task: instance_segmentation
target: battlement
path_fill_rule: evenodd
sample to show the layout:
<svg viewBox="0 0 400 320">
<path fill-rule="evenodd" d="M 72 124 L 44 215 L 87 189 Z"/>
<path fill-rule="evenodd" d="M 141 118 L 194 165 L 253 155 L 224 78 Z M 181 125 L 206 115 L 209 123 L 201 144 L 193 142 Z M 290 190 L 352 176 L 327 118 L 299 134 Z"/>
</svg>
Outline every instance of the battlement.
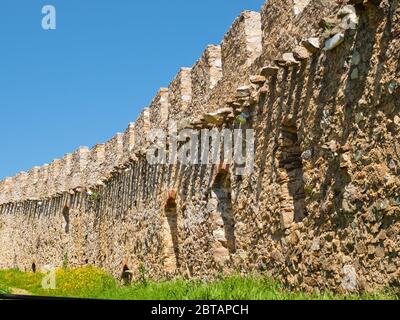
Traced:
<svg viewBox="0 0 400 320">
<path fill-rule="evenodd" d="M 193 67 L 191 71 L 192 91 L 192 103 L 190 115 L 199 114 L 203 111 L 202 108 L 210 92 L 222 78 L 222 65 L 221 46 L 209 45 L 200 58 Z"/>
<path fill-rule="evenodd" d="M 328 16 L 332 13 L 337 11 L 343 1 L 329 0 L 283 0 L 281 1 L 270 1 L 266 2 L 261 11 L 262 37 L 262 59 L 265 61 L 270 61 L 281 56 L 284 53 L 290 51 L 304 39 L 317 36 L 319 35 L 319 24 L 322 18 Z"/>
<path fill-rule="evenodd" d="M 192 87 L 191 72 L 191 68 L 181 68 L 177 75 L 170 84 L 168 88 L 169 92 L 168 94 L 169 114 L 169 120 L 178 122 L 185 118 L 185 116 L 189 111 L 188 109 L 191 103 L 192 99 Z"/>
<path fill-rule="evenodd" d="M 58 159 L 56 159 L 50 163 L 49 168 L 49 174 L 48 183 L 49 195 L 53 195 L 51 194 L 56 193 L 60 190 L 59 180 L 59 176 L 61 172 L 62 160 Z"/>
<path fill-rule="evenodd" d="M 140 115 L 137 119 L 135 123 L 135 141 L 134 146 L 135 150 L 139 150 L 146 142 L 146 137 L 148 132 L 149 132 L 151 125 L 150 117 L 150 113 L 148 108 L 146 108 Z"/>
<path fill-rule="evenodd" d="M 71 174 L 72 170 L 73 153 L 67 153 L 62 159 L 62 165 L 61 172 L 59 178 L 60 191 L 65 191 L 69 190 L 70 187 L 69 182 L 69 178 Z"/>
<path fill-rule="evenodd" d="M 259 12 L 244 11 L 234 22 L 231 28 L 225 35 L 223 40 L 220 45 L 221 49 L 221 55 L 222 77 L 214 87 L 208 93 L 204 95 L 202 102 L 202 110 L 210 112 L 218 109 L 225 105 L 229 101 L 234 100 L 237 88 L 243 85 L 249 84 L 249 72 L 252 66 L 262 53 L 262 33 L 261 16 Z"/>
<path fill-rule="evenodd" d="M 69 189 L 73 189 L 79 187 L 83 187 L 85 182 L 84 172 L 88 164 L 89 157 L 90 151 L 88 147 L 85 146 L 81 147 L 73 153 L 72 164 L 72 168 L 71 173 L 69 179 Z M 117 152 L 115 160 L 119 157 Z M 116 140 L 112 140 L 113 143 Z M 111 151 L 109 155 L 111 157 Z M 107 154 L 107 148 L 106 151 Z"/>
<path fill-rule="evenodd" d="M 226 78 L 245 73 L 255 60 L 260 56 L 262 49 L 261 15 L 257 12 L 248 11 L 244 11 L 235 21 L 229 32 L 225 36 L 221 44 L 222 60 L 223 76 Z"/>
<path fill-rule="evenodd" d="M 87 179 L 87 184 L 89 187 L 101 184 L 102 182 L 103 176 L 106 172 L 105 166 L 106 158 L 106 144 L 96 144 L 90 151 L 89 161 L 84 174 Z M 125 150 L 124 153 L 125 155 Z"/>
<path fill-rule="evenodd" d="M 131 158 L 133 154 L 133 152 L 135 145 L 135 123 L 130 123 L 124 133 L 123 142 L 123 162 L 125 162 Z"/>
<path fill-rule="evenodd" d="M 26 197 L 28 199 L 33 199 L 36 195 L 36 186 L 39 180 L 39 173 L 40 167 L 37 166 L 28 171 L 28 183 Z M 61 171 L 60 174 L 62 173 Z M 1 195 L 1 191 L 0 193 Z"/>
<path fill-rule="evenodd" d="M 156 129 L 161 128 L 167 128 L 169 117 L 169 107 L 170 109 L 169 100 L 169 88 L 161 88 L 158 92 L 156 96 L 151 103 L 149 110 L 149 115 L 151 123 L 151 127 Z"/>
</svg>

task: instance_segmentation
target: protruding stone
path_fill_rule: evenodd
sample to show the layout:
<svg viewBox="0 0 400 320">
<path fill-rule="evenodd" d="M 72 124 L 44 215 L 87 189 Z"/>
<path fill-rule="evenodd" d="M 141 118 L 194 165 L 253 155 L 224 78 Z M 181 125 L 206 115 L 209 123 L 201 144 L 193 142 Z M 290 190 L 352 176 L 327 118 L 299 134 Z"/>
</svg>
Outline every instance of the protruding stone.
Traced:
<svg viewBox="0 0 400 320">
<path fill-rule="evenodd" d="M 290 64 L 297 64 L 297 62 L 293 55 L 293 53 L 284 53 L 282 56 L 282 60 L 283 60 Z"/>
<path fill-rule="evenodd" d="M 282 58 L 274 60 L 274 61 L 278 66 L 283 67 L 290 67 L 288 66 L 298 65 L 299 63 L 295 58 L 293 54 L 294 53 L 284 53 L 282 56 Z"/>
<path fill-rule="evenodd" d="M 345 6 L 339 10 L 338 15 L 339 18 L 342 18 L 350 14 L 356 14 L 356 10 L 354 6 L 352 5 L 347 5 Z"/>
<path fill-rule="evenodd" d="M 204 121 L 204 117 L 201 119 L 197 119 L 191 122 L 191 126 L 194 127 L 200 127 L 202 126 Z"/>
<path fill-rule="evenodd" d="M 293 55 L 295 59 L 301 61 L 306 60 L 310 57 L 310 53 L 305 47 L 301 46 L 296 46 L 294 50 L 293 51 Z"/>
<path fill-rule="evenodd" d="M 303 41 L 302 44 L 306 49 L 312 53 L 315 53 L 319 51 L 320 49 L 320 42 L 319 38 L 315 37 L 311 37 L 306 40 Z"/>
<path fill-rule="evenodd" d="M 260 88 L 259 92 L 262 94 L 267 94 L 269 91 L 268 87 L 264 86 Z"/>
<path fill-rule="evenodd" d="M 279 68 L 275 66 L 264 66 L 261 71 L 261 75 L 265 77 L 271 77 L 276 76 L 279 70 Z"/>
<path fill-rule="evenodd" d="M 343 33 L 339 33 L 329 39 L 325 42 L 325 46 L 324 50 L 328 51 L 332 50 L 337 47 L 344 42 L 344 38 L 345 38 Z"/>
<path fill-rule="evenodd" d="M 218 114 L 225 115 L 233 113 L 233 109 L 229 107 L 225 107 L 227 108 L 222 108 L 217 110 L 215 113 Z"/>
<path fill-rule="evenodd" d="M 266 77 L 262 75 L 254 75 L 256 76 L 251 76 L 250 78 L 250 82 L 254 84 L 261 85 L 263 85 L 266 81 Z"/>
<path fill-rule="evenodd" d="M 238 87 L 236 91 L 237 92 L 236 96 L 240 98 L 243 97 L 249 97 L 251 94 L 251 87 L 249 86 L 240 86 L 242 87 Z"/>
<path fill-rule="evenodd" d="M 200 123 L 215 124 L 219 124 L 223 123 L 226 117 L 234 112 L 232 108 L 226 107 L 228 108 L 223 108 L 216 111 L 216 112 L 204 114 Z M 192 124 L 193 126 L 193 121 Z M 199 124 L 198 122 L 197 125 Z"/>
</svg>

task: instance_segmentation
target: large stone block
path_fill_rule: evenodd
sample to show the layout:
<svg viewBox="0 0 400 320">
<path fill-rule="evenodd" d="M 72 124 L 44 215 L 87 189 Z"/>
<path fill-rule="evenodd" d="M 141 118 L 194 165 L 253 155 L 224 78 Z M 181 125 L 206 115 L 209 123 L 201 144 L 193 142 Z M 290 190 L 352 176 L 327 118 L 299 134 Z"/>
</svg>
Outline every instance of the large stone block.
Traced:
<svg viewBox="0 0 400 320">
<path fill-rule="evenodd" d="M 191 71 L 192 91 L 192 106 L 189 115 L 195 117 L 204 111 L 202 107 L 204 106 L 210 92 L 222 77 L 222 69 L 221 46 L 209 45 L 200 58 L 193 67 Z"/>
<path fill-rule="evenodd" d="M 122 163 L 124 152 L 124 134 L 120 133 L 117 133 L 113 138 L 106 142 L 105 147 L 105 159 L 103 168 L 104 172 L 104 175 L 107 176 L 113 169 L 114 168 L 118 166 Z"/>
<path fill-rule="evenodd" d="M 40 167 L 36 166 L 37 167 L 33 167 L 29 172 L 28 170 L 28 181 L 26 193 L 26 197 L 29 199 L 36 199 L 37 197 L 37 191 L 36 186 L 38 182 L 39 178 L 39 173 Z"/>
<path fill-rule="evenodd" d="M 161 88 L 153 99 L 149 108 L 151 127 L 153 129 L 166 129 L 169 116 L 169 103 L 168 99 L 169 95 L 169 91 L 168 88 Z"/>
<path fill-rule="evenodd" d="M 68 153 L 62 158 L 62 162 L 61 171 L 59 176 L 59 180 L 60 190 L 63 191 L 67 191 L 72 188 L 71 187 L 71 179 L 72 167 L 73 155 L 72 153 Z"/>
<path fill-rule="evenodd" d="M 147 135 L 151 127 L 150 117 L 150 113 L 148 108 L 146 108 L 139 116 L 135 122 L 135 141 L 134 150 L 138 150 L 146 145 Z"/>
<path fill-rule="evenodd" d="M 135 145 L 135 134 L 136 136 L 135 127 L 135 123 L 130 123 L 124 133 L 123 142 L 123 162 L 124 162 L 128 161 L 133 154 L 133 152 Z"/>
<path fill-rule="evenodd" d="M 85 171 L 88 164 L 89 160 L 90 151 L 88 147 L 84 146 L 83 146 L 73 153 L 72 165 L 71 176 L 71 183 L 70 188 L 72 189 L 85 186 L 86 182 Z"/>
<path fill-rule="evenodd" d="M 226 78 L 236 77 L 241 74 L 245 73 L 254 61 L 260 56 L 262 49 L 261 15 L 257 12 L 249 11 L 244 11 L 235 21 L 229 32 L 225 36 L 221 44 L 223 76 Z"/>
<path fill-rule="evenodd" d="M 184 118 L 187 113 L 191 111 L 188 110 L 192 100 L 192 89 L 191 72 L 191 68 L 181 68 L 176 76 L 169 86 L 169 94 L 168 98 L 169 106 L 169 121 L 179 121 Z"/>
<path fill-rule="evenodd" d="M 85 171 L 85 178 L 86 176 L 88 186 L 93 186 L 101 183 L 103 176 L 103 167 L 105 164 L 106 155 L 106 151 L 105 144 L 97 144 L 90 150 L 89 161 Z"/>
</svg>

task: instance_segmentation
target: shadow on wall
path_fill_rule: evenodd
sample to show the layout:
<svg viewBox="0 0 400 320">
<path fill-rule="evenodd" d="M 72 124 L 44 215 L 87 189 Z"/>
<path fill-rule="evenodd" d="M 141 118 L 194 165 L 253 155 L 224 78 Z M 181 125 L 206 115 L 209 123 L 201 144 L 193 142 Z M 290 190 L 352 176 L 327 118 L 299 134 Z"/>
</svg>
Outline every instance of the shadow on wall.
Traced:
<svg viewBox="0 0 400 320">
<path fill-rule="evenodd" d="M 164 267 L 166 272 L 175 272 L 179 267 L 179 239 L 178 232 L 177 209 L 177 205 L 174 199 L 169 199 L 165 207 L 164 230 L 165 250 L 165 254 Z"/>
<path fill-rule="evenodd" d="M 65 206 L 62 213 L 64 218 L 65 233 L 69 233 L 70 225 L 70 216 L 69 212 L 70 210 L 68 206 Z"/>
<path fill-rule="evenodd" d="M 296 222 L 301 222 L 307 215 L 305 203 L 305 192 L 304 175 L 302 159 L 302 154 L 299 141 L 297 128 L 292 119 L 285 119 L 283 123 L 280 141 L 279 156 L 279 168 L 281 168 L 280 181 L 282 192 L 281 196 L 282 202 L 281 209 L 287 213 L 293 213 L 293 216 L 287 221 L 283 221 L 283 223 L 289 223 L 293 220 Z"/>
<path fill-rule="evenodd" d="M 224 262 L 230 259 L 230 254 L 234 254 L 236 250 L 235 223 L 232 206 L 231 191 L 231 180 L 229 172 L 222 170 L 215 178 L 211 193 L 211 197 L 208 204 L 208 207 L 211 212 L 211 217 L 213 236 L 215 241 L 214 244 L 214 257 L 217 262 Z"/>
</svg>

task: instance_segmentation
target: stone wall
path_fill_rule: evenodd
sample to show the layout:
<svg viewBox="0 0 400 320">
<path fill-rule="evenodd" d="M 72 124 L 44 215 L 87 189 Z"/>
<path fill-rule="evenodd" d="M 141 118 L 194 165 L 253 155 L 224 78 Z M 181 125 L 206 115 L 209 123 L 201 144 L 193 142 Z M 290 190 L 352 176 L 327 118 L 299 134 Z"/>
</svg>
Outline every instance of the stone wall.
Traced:
<svg viewBox="0 0 400 320">
<path fill-rule="evenodd" d="M 289 287 L 302 290 L 369 291 L 387 286 L 399 289 L 400 267 L 400 58 L 400 8 L 397 0 L 365 1 L 314 0 L 308 1 L 268 0 L 259 13 L 244 11 L 235 22 L 220 45 L 209 46 L 193 68 L 182 68 L 167 89 L 161 89 L 151 104 L 128 129 L 105 144 L 66 155 L 63 159 L 0 182 L 0 268 L 17 268 L 25 270 L 49 264 L 74 267 L 91 264 L 104 268 L 119 278 L 128 268 L 136 278 L 143 269 L 154 279 L 180 277 L 210 279 L 222 271 L 247 273 L 257 271 L 281 280 Z M 144 154 L 150 143 L 145 135 L 152 128 L 165 128 L 170 120 L 178 121 L 178 128 L 250 128 L 255 130 L 255 166 L 252 175 L 237 176 L 234 165 L 150 165 Z"/>
</svg>

